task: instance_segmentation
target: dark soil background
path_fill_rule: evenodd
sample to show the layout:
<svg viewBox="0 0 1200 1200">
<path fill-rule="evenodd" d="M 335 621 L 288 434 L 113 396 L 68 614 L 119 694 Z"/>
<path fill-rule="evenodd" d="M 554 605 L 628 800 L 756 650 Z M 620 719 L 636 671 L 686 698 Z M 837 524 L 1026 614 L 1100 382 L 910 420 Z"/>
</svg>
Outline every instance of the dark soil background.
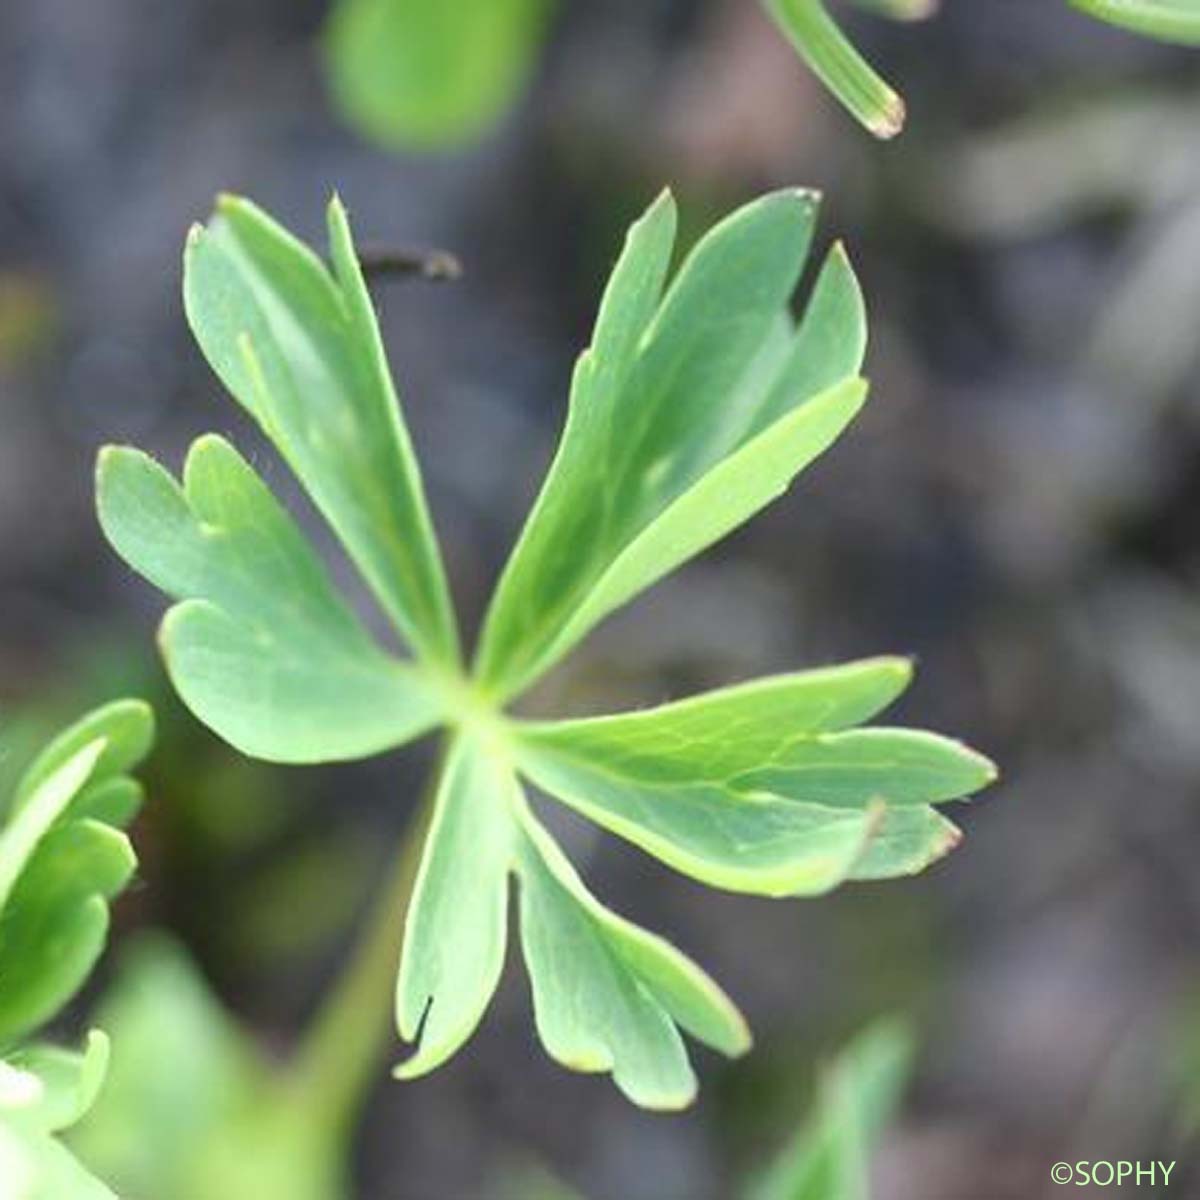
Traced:
<svg viewBox="0 0 1200 1200">
<path fill-rule="evenodd" d="M 879 1200 L 1021 1200 L 1053 1194 L 1047 1168 L 1059 1158 L 1185 1160 L 1200 925 L 1200 257 L 1200 59 L 1105 30 L 1051 0 L 954 0 L 928 25 L 849 22 L 910 101 L 910 129 L 895 144 L 874 144 L 820 90 L 749 0 L 566 2 L 533 89 L 513 115 L 473 150 L 389 156 L 361 141 L 331 110 L 316 51 L 322 0 L 5 0 L 0 7 L 0 698 L 7 713 L 70 708 L 135 687 L 165 707 L 164 741 L 151 767 L 152 801 L 135 834 L 144 858 L 140 888 L 119 905 L 118 941 L 147 924 L 181 932 L 228 1003 L 274 1044 L 287 1045 L 341 958 L 370 887 L 412 809 L 428 755 L 421 749 L 327 772 L 272 769 L 241 761 L 173 705 L 151 653 L 160 600 L 103 546 L 90 503 L 91 462 L 101 441 L 135 441 L 176 465 L 192 437 L 211 428 L 232 434 L 287 496 L 295 490 L 210 374 L 186 331 L 179 297 L 181 240 L 221 189 L 247 193 L 307 238 L 320 239 L 327 193 L 339 189 L 365 242 L 448 247 L 466 264 L 461 283 L 380 285 L 384 331 L 425 471 L 459 606 L 472 626 L 532 496 L 564 413 L 568 379 L 624 227 L 665 182 L 675 186 L 691 231 L 761 189 L 803 182 L 826 192 L 824 236 L 846 238 L 872 305 L 871 403 L 855 428 L 763 517 L 598 631 L 534 701 L 582 712 L 658 699 L 751 674 L 895 650 L 919 657 L 919 680 L 897 715 L 968 739 L 1002 763 L 1004 782 L 956 815 L 969 835 L 951 859 L 915 881 L 850 888 L 819 902 L 773 903 L 711 894 L 611 842 L 572 828 L 573 848 L 600 894 L 693 952 L 741 1002 L 758 1036 L 757 1052 L 733 1066 L 699 1054 L 702 1100 L 683 1116 L 651 1117 L 627 1105 L 607 1083 L 561 1072 L 535 1047 L 525 981 L 515 961 L 480 1033 L 449 1067 L 416 1084 L 380 1082 L 360 1144 L 362 1195 L 399 1200 L 484 1197 L 513 1158 L 541 1160 L 596 1200 L 717 1200 L 797 1124 L 815 1063 L 875 1013 L 907 1013 L 921 1036 L 915 1086 L 880 1163 Z"/>
</svg>

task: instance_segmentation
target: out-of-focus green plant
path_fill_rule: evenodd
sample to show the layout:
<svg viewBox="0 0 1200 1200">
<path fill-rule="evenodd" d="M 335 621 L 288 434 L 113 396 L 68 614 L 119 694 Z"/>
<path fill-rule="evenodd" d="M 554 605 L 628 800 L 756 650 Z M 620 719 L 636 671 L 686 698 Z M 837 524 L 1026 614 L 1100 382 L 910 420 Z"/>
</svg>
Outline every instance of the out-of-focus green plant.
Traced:
<svg viewBox="0 0 1200 1200">
<path fill-rule="evenodd" d="M 765 8 L 794 47 L 828 88 L 861 124 L 878 138 L 891 139 L 902 130 L 906 114 L 903 100 L 854 47 L 831 16 L 823 0 L 763 0 Z M 869 5 L 882 14 L 898 19 L 922 19 L 931 15 L 937 3 L 905 3 L 901 0 L 885 0 Z"/>
<path fill-rule="evenodd" d="M 1200 0 L 1068 0 L 1074 7 L 1098 19 L 1146 36 L 1171 43 L 1200 46 Z"/>
<path fill-rule="evenodd" d="M 821 1075 L 814 1109 L 803 1127 L 773 1165 L 747 1189 L 746 1200 L 870 1200 L 869 1170 L 872 1154 L 899 1103 L 911 1070 L 913 1051 L 911 1035 L 903 1025 L 889 1020 L 874 1024 L 853 1040 Z"/>
<path fill-rule="evenodd" d="M 310 544 L 244 459 L 220 437 L 203 436 L 189 452 L 181 484 L 143 452 L 123 447 L 101 452 L 97 499 L 104 532 L 124 559 L 175 599 L 159 636 L 172 682 L 194 714 L 246 754 L 293 764 L 364 757 L 445 725 L 447 736 L 403 938 L 395 1013 L 401 1037 L 419 1044 L 395 1074 L 408 1079 L 438 1067 L 470 1037 L 490 1001 L 506 954 L 509 878 L 519 881 L 520 931 L 540 1038 L 551 1055 L 572 1069 L 607 1072 L 634 1103 L 663 1110 L 689 1104 L 697 1087 L 680 1032 L 733 1056 L 750 1046 L 745 1021 L 713 981 L 671 945 L 606 908 L 585 886 L 527 799 L 529 782 L 619 836 L 708 885 L 773 897 L 820 895 L 846 880 L 911 875 L 949 851 L 960 834 L 933 806 L 974 792 L 995 778 L 991 763 L 958 743 L 920 730 L 856 729 L 907 687 L 910 664 L 893 658 L 770 678 L 637 713 L 573 721 L 519 721 L 505 710 L 603 618 L 762 509 L 844 430 L 863 403 L 866 324 L 861 294 L 842 247 L 830 251 L 799 324 L 787 310 L 815 232 L 817 196 L 793 189 L 761 197 L 718 224 L 698 243 L 666 287 L 675 234 L 675 205 L 665 193 L 632 228 L 601 306 L 592 346 L 578 359 L 563 441 L 486 615 L 474 667 L 465 671 L 433 527 L 342 205 L 329 206 L 332 270 L 248 201 L 224 197 L 210 226 L 192 231 L 185 260 L 185 303 L 193 330 L 212 367 L 288 461 L 414 656 L 402 660 L 374 641 L 335 590 Z M 357 1029 L 393 985 L 392 897 L 300 1057 L 311 1086 L 337 1096 L 339 1079 L 359 1079 L 376 1042 Z"/>
<path fill-rule="evenodd" d="M 457 0 L 456 4 L 425 0 L 338 0 L 331 13 L 325 35 L 327 72 L 334 97 L 348 118 L 370 138 L 390 148 L 428 148 L 467 141 L 482 134 L 517 98 L 529 78 L 553 11 L 553 0 Z"/>
<path fill-rule="evenodd" d="M 326 66 L 334 96 L 346 117 L 367 136 L 390 149 L 435 148 L 463 143 L 483 134 L 510 107 L 526 83 L 549 26 L 554 0 L 474 0 L 452 5 L 436 0 L 336 0 L 324 34 Z M 905 102 L 860 53 L 831 14 L 826 0 L 759 0 L 798 53 L 851 114 L 875 136 L 886 139 L 897 135 L 905 125 Z M 1156 39 L 1182 45 L 1200 45 L 1200 0 L 1068 0 L 1074 7 L 1101 20 Z M 852 0 L 858 7 L 898 21 L 929 19 L 938 9 L 938 0 Z"/>
<path fill-rule="evenodd" d="M 451 5 L 434 0 L 335 0 L 324 35 L 326 70 L 335 100 L 347 118 L 367 136 L 389 149 L 426 149 L 461 144 L 482 135 L 511 106 L 529 78 L 554 13 L 554 0 L 473 0 Z M 904 124 L 904 103 L 845 37 L 821 0 L 761 0 L 798 52 L 862 124 L 882 138 L 895 136 Z M 895 20 L 921 20 L 935 12 L 938 0 L 854 0 L 860 7 Z"/>
<path fill-rule="evenodd" d="M 83 1169 L 56 1137 L 89 1110 L 102 1084 L 109 1054 L 105 1035 L 93 1030 L 80 1053 L 28 1039 L 65 1006 L 89 974 L 107 940 L 108 901 L 126 884 L 136 864 L 132 848 L 122 829 L 141 805 L 141 788 L 126 773 L 144 757 L 153 738 L 151 710 L 139 701 L 121 701 L 96 710 L 55 738 L 25 769 L 11 797 L 0 833 L 0 1200 L 103 1200 L 111 1191 Z"/>
<path fill-rule="evenodd" d="M 96 1017 L 111 1035 L 113 1049 L 107 1083 L 98 1103 L 71 1135 L 71 1145 L 82 1160 L 112 1183 L 122 1195 L 170 1200 L 337 1200 L 349 1194 L 346 1178 L 350 1131 L 344 1123 L 329 1118 L 323 1097 L 293 1088 L 287 1072 L 261 1055 L 253 1041 L 222 1008 L 186 952 L 163 934 L 152 934 L 131 946 L 121 960 L 119 972 Z"/>
<path fill-rule="evenodd" d="M 773 1163 L 755 1174 L 737 1193 L 744 1200 L 870 1200 L 870 1164 L 876 1148 L 899 1103 L 910 1073 L 913 1053 L 912 1038 L 904 1025 L 885 1019 L 860 1032 L 821 1073 L 813 1106 L 798 1132 Z M 503 1192 L 504 1200 L 584 1200 L 583 1196 L 536 1167 L 515 1173 Z"/>
</svg>

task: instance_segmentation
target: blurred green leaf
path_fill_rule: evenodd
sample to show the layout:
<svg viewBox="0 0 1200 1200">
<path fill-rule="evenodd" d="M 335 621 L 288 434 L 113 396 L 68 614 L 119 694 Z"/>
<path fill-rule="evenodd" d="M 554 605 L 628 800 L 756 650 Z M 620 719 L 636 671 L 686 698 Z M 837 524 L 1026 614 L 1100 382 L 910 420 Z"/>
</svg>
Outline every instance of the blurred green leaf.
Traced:
<svg viewBox="0 0 1200 1200">
<path fill-rule="evenodd" d="M 529 1162 L 507 1168 L 504 1172 L 496 1193 L 496 1200 L 587 1200 L 584 1196 L 538 1165 Z"/>
<path fill-rule="evenodd" d="M 887 139 L 896 136 L 903 128 L 906 114 L 903 100 L 876 72 L 846 37 L 830 15 L 823 0 L 763 0 L 766 8 L 784 34 L 817 75 L 859 122 L 878 138 Z"/>
<path fill-rule="evenodd" d="M 936 13 L 940 6 L 940 0 L 853 0 L 856 6 L 867 11 L 898 21 L 919 21 L 928 19 Z"/>
<path fill-rule="evenodd" d="M 103 1033 L 95 1030 L 89 1034 L 83 1053 L 78 1053 L 48 1044 L 26 1046 L 10 1054 L 6 1062 L 6 1071 L 15 1071 L 33 1083 L 27 1097 L 28 1102 L 5 1106 L 9 1122 L 48 1133 L 60 1132 L 78 1123 L 92 1107 L 104 1081 L 110 1054 L 109 1041 Z"/>
<path fill-rule="evenodd" d="M 344 1200 L 345 1145 L 333 1130 L 305 1121 L 303 1105 L 292 1105 L 274 1073 L 212 993 L 185 951 L 164 935 L 143 936 L 122 958 L 119 972 L 97 1015 L 114 1039 L 109 1078 L 97 1104 L 69 1138 L 81 1160 L 112 1181 L 123 1195 L 161 1200 L 259 1200 Z"/>
<path fill-rule="evenodd" d="M 126 818 L 139 792 L 123 774 L 146 754 L 152 737 L 152 714 L 140 701 L 121 701 L 90 713 L 53 740 L 24 771 L 0 834 L 0 1068 L 0 1195 L 6 1200 L 111 1200 L 112 1193 L 83 1169 L 53 1136 L 76 1123 L 93 1104 L 105 1074 L 109 1050 L 104 1034 L 92 1033 L 82 1054 L 46 1044 L 19 1044 L 19 1040 L 56 1014 L 82 984 L 103 947 L 108 924 L 107 901 L 125 884 L 136 862 L 124 834 L 103 821 L 104 815 Z"/>
<path fill-rule="evenodd" d="M 119 779 L 125 783 L 124 773 L 139 763 L 148 754 L 154 738 L 153 714 L 148 706 L 140 701 L 127 700 L 110 703 L 90 713 L 54 738 L 29 764 L 16 787 L 14 808 L 20 808 L 32 792 L 53 772 L 86 746 L 96 740 L 103 740 L 103 751 L 89 774 L 82 801 L 88 792 Z"/>
<path fill-rule="evenodd" d="M 115 1194 L 85 1169 L 58 1140 L 49 1135 L 14 1128 L 0 1114 L 0 1193 L 4 1200 L 116 1200 Z"/>
<path fill-rule="evenodd" d="M 504 114 L 524 87 L 540 50 L 552 7 L 551 0 L 462 0 L 452 5 L 433 0 L 336 0 L 324 36 L 326 67 L 334 97 L 345 115 L 363 134 L 389 148 L 433 148 L 459 144 L 480 136 Z"/>
<path fill-rule="evenodd" d="M 136 861 L 126 836 L 103 820 L 105 813 L 124 817 L 130 806 L 113 804 L 114 788 L 120 788 L 126 797 L 137 792 L 121 773 L 135 764 L 148 749 L 153 724 L 147 706 L 126 700 L 95 711 L 59 736 L 36 758 L 19 783 L 9 819 L 0 831 L 0 1022 L 0 1048 L 9 1045 L 53 1016 L 71 997 L 89 973 L 104 944 L 108 923 L 107 900 L 122 888 Z"/>
<path fill-rule="evenodd" d="M 1074 7 L 1100 20 L 1155 39 L 1183 45 L 1200 46 L 1200 0 L 1068 0 Z"/>
<path fill-rule="evenodd" d="M 913 1049 L 911 1036 L 902 1025 L 884 1020 L 858 1036 L 836 1059 L 820 1082 L 815 1109 L 799 1134 L 766 1173 L 748 1189 L 747 1200 L 870 1200 L 869 1160 L 901 1097 L 910 1072 Z"/>
</svg>

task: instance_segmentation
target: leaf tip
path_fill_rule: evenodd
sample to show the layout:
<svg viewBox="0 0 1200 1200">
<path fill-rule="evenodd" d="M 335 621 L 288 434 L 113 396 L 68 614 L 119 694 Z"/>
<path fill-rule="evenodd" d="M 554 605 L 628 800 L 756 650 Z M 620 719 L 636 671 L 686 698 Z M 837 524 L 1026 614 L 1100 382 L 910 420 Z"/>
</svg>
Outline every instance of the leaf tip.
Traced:
<svg viewBox="0 0 1200 1200">
<path fill-rule="evenodd" d="M 635 1104 L 646 1111 L 662 1113 L 672 1113 L 684 1111 L 694 1103 L 698 1093 L 698 1084 L 694 1074 L 689 1071 L 689 1078 L 687 1083 L 676 1090 L 665 1089 L 660 1091 L 646 1092 L 634 1087 L 623 1086 L 622 1081 L 614 1076 L 614 1081 L 622 1092 Z"/>
<path fill-rule="evenodd" d="M 740 1011 L 734 1008 L 731 1026 L 732 1037 L 722 1051 L 728 1058 L 735 1059 L 742 1058 L 754 1048 L 754 1038 L 753 1033 L 747 1021 Z"/>
<path fill-rule="evenodd" d="M 871 133 L 881 140 L 891 140 L 901 133 L 906 122 L 907 110 L 903 98 L 892 91 L 867 122 L 867 126 Z"/>
<path fill-rule="evenodd" d="M 819 189 L 806 186 L 795 186 L 784 190 L 789 194 L 804 204 L 814 208 L 819 206 L 823 200 L 823 192 Z"/>
<path fill-rule="evenodd" d="M 327 221 L 331 230 L 341 234 L 349 231 L 349 211 L 339 192 L 336 188 L 331 191 L 326 210 Z"/>
<path fill-rule="evenodd" d="M 981 787 L 988 787 L 996 783 L 1000 778 L 1001 773 L 997 763 L 982 753 L 968 748 L 979 769 L 982 780 Z"/>
<path fill-rule="evenodd" d="M 246 208 L 249 202 L 246 198 L 237 193 L 222 191 L 216 195 L 214 203 L 214 211 L 219 214 L 226 215 L 240 211 Z"/>
<path fill-rule="evenodd" d="M 214 432 L 207 432 L 194 439 L 188 449 L 183 466 L 182 477 L 185 493 L 192 493 L 192 483 L 198 471 L 202 470 L 207 460 L 219 458 L 228 460 L 231 456 L 240 459 L 235 449 L 225 438 Z"/>
<path fill-rule="evenodd" d="M 128 451 L 129 447 L 123 446 L 113 443 L 107 443 L 102 445 L 97 453 L 95 469 L 95 474 L 98 481 L 112 470 L 121 457 L 123 451 Z"/>
</svg>

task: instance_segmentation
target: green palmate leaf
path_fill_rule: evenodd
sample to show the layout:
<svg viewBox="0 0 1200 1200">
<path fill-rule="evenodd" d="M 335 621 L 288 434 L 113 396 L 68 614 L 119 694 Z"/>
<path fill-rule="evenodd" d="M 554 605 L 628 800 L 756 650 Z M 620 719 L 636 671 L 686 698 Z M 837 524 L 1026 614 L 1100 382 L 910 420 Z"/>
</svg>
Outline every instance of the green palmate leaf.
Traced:
<svg viewBox="0 0 1200 1200">
<path fill-rule="evenodd" d="M 335 197 L 328 210 L 332 275 L 312 252 L 247 200 L 223 196 L 209 225 L 192 230 L 185 257 L 184 302 L 194 334 L 214 370 L 237 400 L 259 421 L 338 535 L 389 617 L 420 656 L 451 663 L 457 656 L 456 634 L 448 593 L 415 458 L 387 366 L 372 307 L 356 258 L 345 211 Z"/>
<path fill-rule="evenodd" d="M 337 0 L 325 33 L 326 62 L 333 93 L 346 117 L 367 136 L 389 148 L 438 147 L 463 142 L 482 134 L 512 103 L 529 76 L 552 10 L 551 0 L 462 0 L 450 6 L 433 0 Z"/>
<path fill-rule="evenodd" d="M 449 751 L 407 919 L 397 992 L 397 1021 L 400 1034 L 406 1041 L 421 1040 L 417 1051 L 395 1070 L 399 1078 L 411 1078 L 435 1068 L 458 1049 L 473 1032 L 488 1005 L 502 969 L 506 943 L 507 883 L 514 852 L 512 806 L 515 783 L 503 753 L 478 736 L 462 735 Z"/>
<path fill-rule="evenodd" d="M 1200 0 L 1070 0 L 1074 7 L 1105 22 L 1163 41 L 1185 45 L 1200 46 Z"/>
<path fill-rule="evenodd" d="M 877 878 L 919 870 L 955 844 L 955 828 L 928 805 L 971 794 L 995 778 L 991 763 L 956 742 L 918 731 L 880 729 L 838 732 L 875 714 L 906 687 L 911 670 L 904 660 L 881 660 L 763 680 L 654 709 L 615 717 L 524 724 L 520 728 L 520 767 L 543 789 L 680 870 L 715 886 L 770 895 L 817 894 L 851 877 Z"/>
<path fill-rule="evenodd" d="M 913 1053 L 912 1038 L 904 1027 L 892 1021 L 881 1021 L 864 1031 L 840 1054 L 820 1082 L 815 1110 L 794 1140 L 748 1192 L 748 1200 L 870 1200 L 868 1169 L 872 1153 L 897 1106 L 910 1072 Z"/>
<path fill-rule="evenodd" d="M 592 346 L 577 363 L 567 424 L 549 476 L 500 583 L 484 626 L 477 670 L 484 685 L 504 696 L 519 691 L 562 656 L 603 617 L 738 525 L 787 488 L 793 477 L 836 438 L 863 402 L 866 386 L 855 378 L 865 345 L 865 317 L 857 287 L 841 249 L 836 247 L 819 278 L 808 313 L 795 331 L 785 308 L 806 260 L 818 202 L 813 193 L 792 190 L 769 195 L 734 213 L 705 236 L 688 257 L 665 296 L 660 299 L 674 239 L 674 205 L 664 194 L 632 229 L 601 306 Z"/>
<path fill-rule="evenodd" d="M 823 0 L 763 0 L 766 8 L 785 35 L 818 76 L 856 118 L 878 138 L 890 138 L 901 132 L 905 119 L 905 108 L 902 100 L 850 43 L 828 12 Z"/>
<path fill-rule="evenodd" d="M 696 1083 L 678 1028 L 729 1056 L 741 1055 L 750 1047 L 750 1033 L 737 1010 L 712 980 L 668 943 L 610 912 L 587 891 L 568 860 L 526 808 L 523 815 L 518 864 L 521 886 L 521 933 L 525 960 L 531 978 L 538 1035 L 551 1056 L 576 1071 L 611 1071 L 616 1086 L 634 1102 L 651 1109 L 678 1109 L 694 1098 Z"/>
<path fill-rule="evenodd" d="M 245 753 L 276 761 L 305 762 L 360 757 L 404 742 L 430 728 L 442 717 L 439 696 L 426 675 L 380 650 L 330 584 L 326 571 L 295 524 L 237 452 L 221 439 L 211 435 L 195 442 L 184 467 L 182 488 L 165 470 L 140 451 L 119 447 L 103 451 L 98 470 L 98 504 L 102 526 L 117 552 L 165 592 L 183 601 L 165 618 L 160 641 L 173 682 L 197 716 Z"/>
<path fill-rule="evenodd" d="M 675 205 L 665 193 L 632 228 L 601 305 L 592 344 L 577 362 L 563 441 L 485 619 L 474 678 L 464 678 L 424 502 L 340 209 L 333 210 L 335 276 L 248 203 L 229 201 L 189 250 L 186 286 L 193 326 L 213 366 L 288 458 L 417 655 L 415 665 L 383 652 L 337 594 L 315 553 L 254 472 L 219 438 L 203 438 L 191 449 L 181 485 L 141 452 L 106 450 L 97 476 L 101 522 L 120 555 L 180 602 L 165 618 L 161 643 L 175 687 L 199 717 L 246 753 L 295 763 L 364 756 L 444 724 L 451 732 L 405 923 L 395 1008 L 399 1034 L 416 1047 L 395 1073 L 409 1079 L 440 1065 L 468 1039 L 486 1010 L 505 962 L 510 875 L 519 879 L 521 934 L 540 1036 L 551 1054 L 576 1068 L 607 1071 L 636 1103 L 667 1109 L 686 1103 L 695 1089 L 684 1033 L 732 1056 L 749 1044 L 744 1022 L 713 983 L 668 944 L 611 913 L 593 898 L 527 806 L 522 778 L 684 872 L 717 886 L 766 895 L 813 895 L 849 879 L 874 879 L 920 871 L 955 844 L 959 831 L 932 806 L 977 791 L 995 775 L 990 763 L 957 743 L 919 730 L 859 729 L 907 686 L 910 665 L 890 658 L 771 678 L 638 713 L 576 721 L 516 722 L 501 707 L 565 655 L 602 618 L 756 513 L 834 440 L 862 405 L 866 322 L 862 295 L 841 246 L 827 254 L 799 321 L 788 309 L 813 237 L 818 199 L 796 189 L 765 196 L 721 222 L 695 246 L 667 286 L 675 234 Z M 81 792 L 77 827 L 124 816 L 138 800 L 119 773 Z M 237 1179 L 247 1140 L 225 1122 L 211 1143 L 214 1178 Z M 261 1131 L 286 1160 L 298 1126 L 293 1109 L 281 1128 Z"/>
</svg>

